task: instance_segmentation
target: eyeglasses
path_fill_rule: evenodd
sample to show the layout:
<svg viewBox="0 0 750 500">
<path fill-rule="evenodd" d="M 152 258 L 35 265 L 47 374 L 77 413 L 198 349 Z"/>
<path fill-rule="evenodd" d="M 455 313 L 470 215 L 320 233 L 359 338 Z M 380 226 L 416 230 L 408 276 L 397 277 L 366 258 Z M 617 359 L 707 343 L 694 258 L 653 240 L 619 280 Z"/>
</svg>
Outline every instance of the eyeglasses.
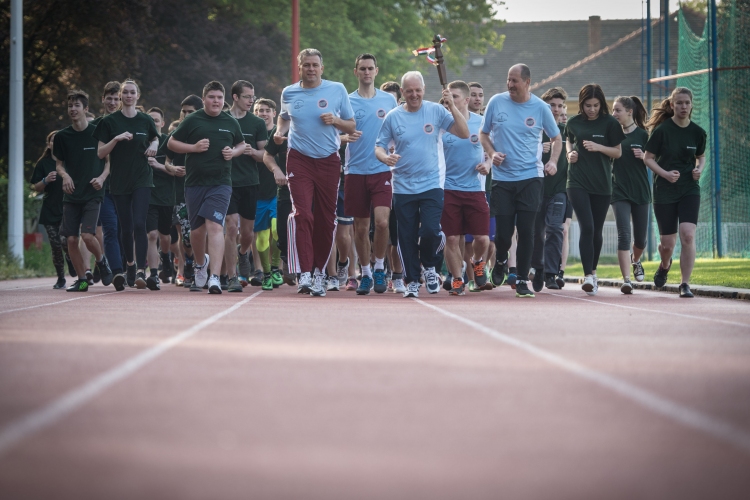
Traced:
<svg viewBox="0 0 750 500">
<path fill-rule="evenodd" d="M 240 95 L 241 98 L 250 100 L 254 102 L 256 99 L 257 101 L 257 97 L 253 95 Z"/>
</svg>

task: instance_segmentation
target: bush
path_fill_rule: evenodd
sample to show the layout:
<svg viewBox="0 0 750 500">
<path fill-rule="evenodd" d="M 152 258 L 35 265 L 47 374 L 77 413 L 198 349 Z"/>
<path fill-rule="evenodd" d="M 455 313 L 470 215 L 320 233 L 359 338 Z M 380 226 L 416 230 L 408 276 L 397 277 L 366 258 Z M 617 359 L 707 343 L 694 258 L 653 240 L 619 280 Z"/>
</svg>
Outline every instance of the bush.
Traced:
<svg viewBox="0 0 750 500">
<path fill-rule="evenodd" d="M 45 242 L 40 250 L 33 246 L 24 252 L 24 257 L 25 265 L 22 270 L 14 256 L 10 254 L 7 244 L 4 240 L 0 245 L 0 280 L 51 276 L 55 276 L 56 274 L 52 261 L 50 244 Z"/>
</svg>

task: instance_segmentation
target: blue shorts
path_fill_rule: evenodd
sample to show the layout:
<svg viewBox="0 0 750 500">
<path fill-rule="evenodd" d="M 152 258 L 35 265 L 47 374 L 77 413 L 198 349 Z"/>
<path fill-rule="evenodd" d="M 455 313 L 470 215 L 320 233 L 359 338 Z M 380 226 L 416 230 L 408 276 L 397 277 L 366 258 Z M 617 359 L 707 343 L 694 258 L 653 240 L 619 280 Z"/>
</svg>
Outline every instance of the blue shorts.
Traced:
<svg viewBox="0 0 750 500">
<path fill-rule="evenodd" d="M 257 200 L 254 229 L 255 232 L 266 230 L 271 228 L 271 220 L 277 218 L 277 198 L 275 197 L 268 200 Z"/>
<path fill-rule="evenodd" d="M 344 190 L 338 190 L 337 208 L 336 212 L 337 216 L 337 220 L 339 225 L 353 225 L 354 218 L 346 216 L 344 210 Z"/>
</svg>

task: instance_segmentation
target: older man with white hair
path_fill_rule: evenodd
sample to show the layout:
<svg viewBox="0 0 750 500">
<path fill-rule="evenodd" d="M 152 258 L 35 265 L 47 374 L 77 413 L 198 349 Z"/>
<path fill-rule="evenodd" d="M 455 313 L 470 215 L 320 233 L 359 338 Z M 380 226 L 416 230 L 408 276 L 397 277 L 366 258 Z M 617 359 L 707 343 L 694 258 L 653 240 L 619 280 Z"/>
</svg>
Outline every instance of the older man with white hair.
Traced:
<svg viewBox="0 0 750 500">
<path fill-rule="evenodd" d="M 404 73 L 400 87 L 407 104 L 393 109 L 386 116 L 377 139 L 375 153 L 378 159 L 392 169 L 393 194 L 398 226 L 398 242 L 404 262 L 406 290 L 403 297 L 418 297 L 421 264 L 425 269 L 425 280 L 428 293 L 437 293 L 440 287 L 436 266 L 440 263 L 439 253 L 444 245 L 444 237 L 439 226 L 443 208 L 443 176 L 438 153 L 441 134 L 446 131 L 462 139 L 469 139 L 469 130 L 465 117 L 455 106 L 450 90 L 443 90 L 443 98 L 450 112 L 439 104 L 423 100 L 425 88 L 424 79 L 418 71 Z M 390 145 L 394 145 L 394 151 L 389 153 Z"/>
</svg>

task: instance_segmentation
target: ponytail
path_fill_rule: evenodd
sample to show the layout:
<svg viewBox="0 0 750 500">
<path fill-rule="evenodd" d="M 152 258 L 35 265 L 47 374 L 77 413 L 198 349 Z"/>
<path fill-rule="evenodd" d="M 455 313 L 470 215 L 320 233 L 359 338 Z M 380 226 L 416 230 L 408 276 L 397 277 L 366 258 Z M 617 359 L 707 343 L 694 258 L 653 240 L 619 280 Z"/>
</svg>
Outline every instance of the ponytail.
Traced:
<svg viewBox="0 0 750 500">
<path fill-rule="evenodd" d="M 672 106 L 672 101 L 677 95 L 682 94 L 688 95 L 692 103 L 693 99 L 693 94 L 691 90 L 685 87 L 677 87 L 672 92 L 669 98 L 664 99 L 657 107 L 655 107 L 646 125 L 647 129 L 651 132 L 662 123 L 668 119 L 674 117 L 674 110 Z M 692 118 L 692 108 L 689 117 Z"/>
<path fill-rule="evenodd" d="M 646 122 L 647 112 L 641 100 L 636 96 L 624 97 L 626 96 L 618 96 L 615 100 L 628 110 L 632 112 L 632 117 L 636 125 L 640 128 L 646 128 Z"/>
</svg>

